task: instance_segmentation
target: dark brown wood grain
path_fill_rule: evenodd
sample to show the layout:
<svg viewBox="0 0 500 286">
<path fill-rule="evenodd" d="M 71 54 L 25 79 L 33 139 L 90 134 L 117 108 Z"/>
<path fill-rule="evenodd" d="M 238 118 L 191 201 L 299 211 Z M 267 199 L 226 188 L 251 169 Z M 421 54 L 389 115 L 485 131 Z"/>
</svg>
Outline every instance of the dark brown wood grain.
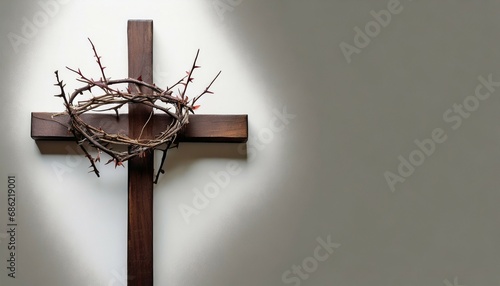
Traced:
<svg viewBox="0 0 500 286">
<path fill-rule="evenodd" d="M 213 142 L 236 143 L 243 143 L 247 141 L 248 135 L 248 115 L 190 115 L 190 122 L 179 135 L 178 142 Z M 68 131 L 69 121 L 69 116 L 59 116 L 52 118 L 53 113 L 47 112 L 34 112 L 31 116 L 31 137 L 36 140 L 67 141 L 71 141 L 75 139 L 72 133 Z M 103 128 L 108 133 L 129 135 L 129 114 L 122 114 L 118 118 L 113 114 L 84 114 L 80 117 L 92 126 Z M 158 135 L 162 130 L 163 132 L 170 121 L 169 116 L 165 114 L 155 114 L 154 119 L 153 134 Z"/>
<path fill-rule="evenodd" d="M 128 265 L 128 285 L 135 286 L 153 286 L 153 187 L 154 165 L 154 153 L 150 152 L 141 157 L 135 157 L 129 160 L 128 169 L 128 253 L 127 257 Z M 153 83 L 153 20 L 128 20 L 128 61 L 130 78 L 137 78 L 142 77 L 143 82 Z M 129 132 L 132 139 L 141 136 L 145 139 L 154 137 L 153 130 L 154 120 L 147 121 L 153 108 L 142 104 L 130 103 L 128 118 Z M 131 86 L 130 90 L 135 90 L 135 86 Z"/>
</svg>

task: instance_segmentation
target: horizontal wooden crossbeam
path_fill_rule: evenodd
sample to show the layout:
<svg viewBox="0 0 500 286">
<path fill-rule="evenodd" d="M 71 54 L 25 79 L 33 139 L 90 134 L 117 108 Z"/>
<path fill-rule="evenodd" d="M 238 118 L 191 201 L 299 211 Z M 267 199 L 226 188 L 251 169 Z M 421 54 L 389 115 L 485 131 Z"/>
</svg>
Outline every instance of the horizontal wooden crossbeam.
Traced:
<svg viewBox="0 0 500 286">
<path fill-rule="evenodd" d="M 243 143 L 247 141 L 248 135 L 248 115 L 190 115 L 188 124 L 178 137 L 178 142 L 222 142 Z M 68 131 L 69 119 L 67 115 L 52 117 L 54 113 L 42 112 L 33 112 L 31 115 L 31 137 L 35 140 L 44 140 L 67 141 L 75 140 L 73 134 Z M 84 114 L 80 117 L 90 125 L 101 128 L 108 133 L 118 133 L 128 135 L 129 131 L 129 118 L 128 114 L 121 114 L 118 118 L 113 114 Z M 170 117 L 165 114 L 158 114 L 154 116 L 153 130 L 154 134 L 158 134 L 166 129 L 165 127 L 170 122 Z"/>
</svg>

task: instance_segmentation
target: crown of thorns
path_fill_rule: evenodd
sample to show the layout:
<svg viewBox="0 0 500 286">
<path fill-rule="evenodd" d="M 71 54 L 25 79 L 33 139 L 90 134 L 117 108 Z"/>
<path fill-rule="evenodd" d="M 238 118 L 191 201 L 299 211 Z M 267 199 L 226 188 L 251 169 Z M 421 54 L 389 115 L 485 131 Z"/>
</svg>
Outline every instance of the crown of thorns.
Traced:
<svg viewBox="0 0 500 286">
<path fill-rule="evenodd" d="M 99 172 L 96 165 L 102 152 L 108 154 L 111 158 L 106 164 L 114 162 L 115 166 L 121 166 L 126 161 L 137 156 L 144 156 L 147 152 L 158 150 L 163 152 L 162 160 L 156 176 L 155 183 L 157 183 L 159 174 L 164 172 L 162 168 L 166 157 L 166 153 L 169 149 L 177 146 L 175 140 L 178 134 L 189 121 L 189 114 L 193 114 L 198 107 L 197 102 L 203 95 L 213 93 L 210 88 L 220 74 L 220 71 L 201 93 L 190 100 L 186 94 L 189 86 L 193 81 L 193 71 L 201 67 L 197 65 L 198 51 L 190 71 L 186 71 L 186 75 L 171 86 L 163 89 L 153 84 L 143 82 L 141 75 L 138 79 L 128 78 L 112 80 L 105 75 L 104 67 L 93 43 L 89 38 L 95 58 L 101 73 L 99 80 L 95 80 L 84 75 L 80 69 L 66 68 L 78 75 L 77 81 L 85 84 L 67 96 L 64 89 L 65 85 L 59 78 L 58 70 L 55 73 L 57 82 L 55 85 L 60 88 L 60 93 L 54 96 L 63 98 L 66 111 L 53 116 L 65 114 L 69 116 L 69 130 L 75 137 L 79 146 L 91 163 L 90 172 L 94 172 L 99 177 Z M 152 117 L 155 110 L 163 112 L 168 115 L 171 119 L 162 132 L 152 139 L 143 139 L 141 133 L 138 138 L 131 138 L 125 134 L 109 134 L 99 126 L 91 126 L 82 119 L 81 115 L 89 111 L 101 112 L 114 111 L 118 118 L 120 109 L 130 103 L 143 104 L 153 109 L 147 121 L 142 128 L 142 131 Z M 94 158 L 85 147 L 89 145 L 97 150 L 97 154 Z M 76 99 L 85 93 L 90 93 L 90 99 L 78 100 Z M 129 147 L 125 152 L 113 149 L 118 145 Z M 93 95 L 96 88 L 100 95 Z M 128 85 L 125 89 L 122 85 Z M 177 92 L 173 92 L 177 86 Z"/>
</svg>

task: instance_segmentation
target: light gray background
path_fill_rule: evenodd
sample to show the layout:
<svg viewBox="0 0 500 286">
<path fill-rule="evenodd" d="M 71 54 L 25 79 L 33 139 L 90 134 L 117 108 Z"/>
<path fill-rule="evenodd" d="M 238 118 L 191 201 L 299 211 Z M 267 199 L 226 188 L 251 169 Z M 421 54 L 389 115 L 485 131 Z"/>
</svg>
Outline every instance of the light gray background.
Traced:
<svg viewBox="0 0 500 286">
<path fill-rule="evenodd" d="M 246 159 L 236 145 L 185 144 L 170 153 L 167 172 L 155 189 L 155 285 L 299 285 L 282 281 L 283 273 L 313 255 L 320 237 L 341 244 L 301 285 L 405 286 L 410 285 L 499 285 L 500 277 L 499 223 L 500 111 L 499 90 L 486 100 L 455 130 L 442 118 L 445 111 L 474 93 L 480 75 L 500 81 L 500 1 L 401 1 L 402 11 L 348 63 L 339 46 L 343 42 L 354 45 L 355 27 L 363 28 L 373 17 L 369 12 L 387 9 L 388 0 L 373 1 L 267 0 L 220 1 L 234 7 L 222 14 L 214 9 L 214 1 L 72 1 L 58 5 L 59 9 L 16 53 L 7 34 L 22 35 L 23 16 L 30 20 L 43 10 L 37 1 L 3 1 L 0 5 L 1 166 L 0 225 L 0 261 L 7 260 L 5 232 L 7 174 L 16 174 L 18 186 L 18 270 L 16 280 L 8 278 L 4 263 L 0 263 L 1 285 L 123 285 L 126 262 L 126 169 L 100 165 L 102 179 L 86 173 L 88 164 L 72 144 L 60 143 L 42 153 L 30 136 L 30 111 L 62 111 L 62 102 L 55 97 L 53 70 L 59 69 L 70 90 L 78 86 L 64 66 L 79 67 L 98 77 L 86 37 L 91 37 L 103 58 L 109 75 L 117 79 L 126 75 L 126 20 L 143 18 L 154 19 L 155 81 L 162 86 L 172 83 L 189 67 L 197 48 L 201 48 L 200 69 L 197 84 L 200 89 L 219 69 L 224 72 L 213 88 L 217 94 L 203 99 L 200 113 L 249 114 L 251 136 Z M 417 148 L 413 140 L 429 138 L 433 129 L 442 127 L 448 138 L 392 193 L 383 175 L 387 170 L 396 173 L 400 155 L 406 158 Z M 201 189 L 213 180 L 209 173 L 223 171 L 232 162 L 243 170 L 187 224 L 178 207 L 192 204 L 195 188 Z M 269 134 L 270 122 L 282 108 L 295 115 L 282 131 Z M 64 166 L 65 173 L 59 177 L 53 167 Z"/>
</svg>

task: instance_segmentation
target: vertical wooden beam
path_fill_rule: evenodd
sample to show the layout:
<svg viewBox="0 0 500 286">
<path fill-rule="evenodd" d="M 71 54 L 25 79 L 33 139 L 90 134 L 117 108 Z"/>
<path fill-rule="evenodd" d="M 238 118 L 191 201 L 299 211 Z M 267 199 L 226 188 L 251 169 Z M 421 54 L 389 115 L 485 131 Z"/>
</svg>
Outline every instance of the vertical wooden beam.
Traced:
<svg viewBox="0 0 500 286">
<path fill-rule="evenodd" d="M 138 286 L 153 286 L 153 188 L 154 158 L 152 153 L 141 158 L 137 157 L 129 160 L 128 167 L 128 253 L 127 257 L 129 285 Z M 142 81 L 153 83 L 153 20 L 128 20 L 128 55 L 129 77 L 134 78 L 142 77 Z M 152 138 L 153 132 L 153 124 L 152 119 L 142 130 L 150 115 L 152 108 L 139 104 L 130 103 L 129 108 L 129 134 L 131 138 Z M 131 90 L 136 90 L 136 86 L 131 86 Z"/>
</svg>

